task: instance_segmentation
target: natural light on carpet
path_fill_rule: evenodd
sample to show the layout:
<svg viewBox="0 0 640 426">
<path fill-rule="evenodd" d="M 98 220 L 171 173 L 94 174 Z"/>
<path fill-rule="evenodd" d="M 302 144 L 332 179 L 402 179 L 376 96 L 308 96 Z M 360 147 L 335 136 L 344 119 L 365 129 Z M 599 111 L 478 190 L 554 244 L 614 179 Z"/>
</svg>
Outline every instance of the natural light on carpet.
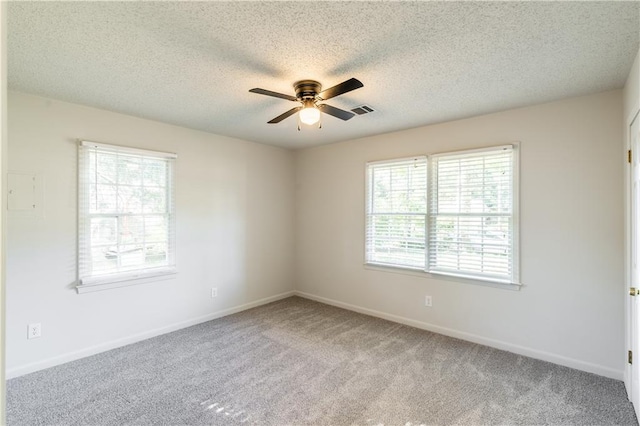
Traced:
<svg viewBox="0 0 640 426">
<path fill-rule="evenodd" d="M 243 410 L 236 411 L 231 405 L 225 406 L 218 402 L 211 403 L 211 398 L 200 403 L 201 406 L 205 406 L 205 410 L 211 410 L 218 414 L 228 416 L 232 418 L 238 418 L 242 416 L 242 418 L 238 420 L 242 423 L 248 422 L 251 417 Z"/>
</svg>

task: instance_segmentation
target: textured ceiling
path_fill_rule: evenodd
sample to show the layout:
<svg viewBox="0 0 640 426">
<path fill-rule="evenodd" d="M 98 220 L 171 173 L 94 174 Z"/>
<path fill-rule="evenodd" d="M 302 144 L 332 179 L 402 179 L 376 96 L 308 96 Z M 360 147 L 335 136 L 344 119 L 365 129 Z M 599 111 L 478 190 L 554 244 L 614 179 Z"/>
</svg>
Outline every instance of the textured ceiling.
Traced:
<svg viewBox="0 0 640 426">
<path fill-rule="evenodd" d="M 9 88 L 215 133 L 290 148 L 306 147 L 414 127 L 563 98 L 622 87 L 639 46 L 640 2 L 606 2 L 10 2 L 8 6 L 8 60 Z M 293 81 L 316 78 L 327 88 L 354 76 L 363 82 L 365 87 L 326 102 L 346 110 L 366 103 L 377 111 L 345 122 L 324 114 L 322 129 L 305 127 L 298 133 L 296 116 L 274 125 L 266 122 L 295 105 L 290 101 L 248 93 L 254 86 L 293 95 Z"/>
</svg>

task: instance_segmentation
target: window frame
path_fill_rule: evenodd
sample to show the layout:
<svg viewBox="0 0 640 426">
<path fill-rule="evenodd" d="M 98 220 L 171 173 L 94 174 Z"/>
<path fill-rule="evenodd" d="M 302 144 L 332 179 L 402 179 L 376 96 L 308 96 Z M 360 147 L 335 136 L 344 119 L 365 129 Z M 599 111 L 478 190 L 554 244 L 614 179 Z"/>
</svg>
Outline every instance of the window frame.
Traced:
<svg viewBox="0 0 640 426">
<path fill-rule="evenodd" d="M 366 186 L 365 200 L 366 204 L 365 209 L 365 263 L 371 265 L 375 265 L 383 267 L 400 268 L 411 270 L 423 270 L 424 268 L 419 266 L 401 265 L 395 265 L 391 263 L 386 263 L 382 262 L 376 263 L 367 263 L 369 252 L 367 249 L 367 245 L 370 216 L 379 214 L 375 212 L 369 212 L 374 209 L 372 203 L 373 199 L 369 195 L 371 190 L 368 184 Z M 365 169 L 366 181 L 369 182 L 370 174 L 370 170 L 369 166 L 375 167 L 387 164 L 409 164 L 419 162 L 424 164 L 426 176 L 425 177 L 425 190 L 428 191 L 428 157 L 424 155 L 407 157 L 390 160 L 385 160 L 368 162 Z M 428 198 L 425 197 L 425 209 L 424 213 L 407 212 L 397 213 L 387 212 L 386 214 L 378 213 L 381 215 L 388 215 L 399 214 L 409 216 L 423 216 L 425 224 L 425 233 L 428 228 Z M 428 242 L 426 233 L 425 235 L 425 245 Z"/>
<path fill-rule="evenodd" d="M 77 239 L 78 254 L 77 259 L 77 292 L 81 293 L 139 284 L 166 279 L 177 273 L 176 260 L 176 245 L 175 232 L 176 228 L 175 185 L 175 162 L 177 158 L 177 154 L 88 141 L 84 140 L 78 140 L 78 187 L 77 204 L 78 208 Z M 90 208 L 90 192 L 92 183 L 89 174 L 89 156 L 92 151 L 98 153 L 112 153 L 136 156 L 142 159 L 165 160 L 167 165 L 165 181 L 165 212 L 161 214 L 166 217 L 167 225 L 166 243 L 167 247 L 167 264 L 154 267 L 145 267 L 112 273 L 102 274 L 93 274 L 85 272 L 91 270 L 91 217 L 114 217 L 118 222 L 120 217 L 127 216 L 141 216 L 145 213 L 136 214 L 119 212 L 107 213 L 91 213 Z"/>
<path fill-rule="evenodd" d="M 365 162 L 365 212 L 364 235 L 364 268 L 372 270 L 420 276 L 488 286 L 516 290 L 523 286 L 520 282 L 520 216 L 519 187 L 520 163 L 519 159 L 520 145 L 517 141 L 512 143 L 475 148 L 433 153 L 426 155 L 422 154 L 408 157 Z M 499 150 L 507 147 L 512 150 L 512 202 L 511 206 L 512 236 L 511 278 L 507 280 L 493 277 L 470 274 L 448 272 L 436 270 L 430 270 L 429 247 L 431 241 L 432 193 L 431 187 L 432 179 L 433 158 L 455 155 L 460 155 Z M 369 165 L 399 162 L 421 157 L 427 157 L 427 216 L 425 236 L 424 268 L 412 268 L 406 266 L 369 262 L 368 259 L 369 205 L 372 201 L 370 194 Z"/>
</svg>

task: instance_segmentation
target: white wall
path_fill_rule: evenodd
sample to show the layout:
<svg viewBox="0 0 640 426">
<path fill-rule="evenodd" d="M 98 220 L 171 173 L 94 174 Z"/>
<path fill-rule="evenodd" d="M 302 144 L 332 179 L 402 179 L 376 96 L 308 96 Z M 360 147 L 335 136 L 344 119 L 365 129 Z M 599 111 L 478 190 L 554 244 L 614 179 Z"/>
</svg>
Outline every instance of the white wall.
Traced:
<svg viewBox="0 0 640 426">
<path fill-rule="evenodd" d="M 314 148 L 296 151 L 296 288 L 300 291 L 336 303 L 441 332 L 612 377 L 622 379 L 624 342 L 623 323 L 623 196 L 622 95 L 621 90 L 599 94 Z M 364 236 L 365 162 L 500 144 L 520 140 L 521 256 L 521 291 L 515 291 L 434 278 L 367 269 L 363 266 Z M 433 308 L 424 308 L 424 295 L 433 295 Z M 374 114 L 359 119 L 375 120 Z"/>
<path fill-rule="evenodd" d="M 0 205 L 0 321 L 0 424 L 5 424 L 6 420 L 6 399 L 5 362 L 5 326 L 6 320 L 5 275 L 6 269 L 5 265 L 6 241 L 5 237 L 6 223 L 6 202 L 5 193 L 8 143 L 7 142 L 7 42 L 7 5 L 5 1 L 0 4 L 0 191 L 3 195 Z"/>
<path fill-rule="evenodd" d="M 39 172 L 44 178 L 44 212 L 34 217 L 9 211 L 7 235 L 7 369 L 11 377 L 228 312 L 232 308 L 290 292 L 295 286 L 300 292 L 456 336 L 621 379 L 623 368 L 623 260 L 623 148 L 622 144 L 623 98 L 621 90 L 293 152 L 77 105 L 13 92 L 9 98 L 9 170 Z M 513 142 L 521 142 L 521 280 L 526 286 L 516 291 L 364 268 L 364 166 L 367 161 Z M 78 295 L 73 288 L 76 272 L 76 138 L 177 152 L 178 276 L 174 279 L 113 290 Z M 26 324 L 42 322 L 43 338 L 26 341 Z M 434 296 L 433 308 L 422 307 L 425 293 Z M 218 286 L 219 298 L 210 299 L 210 287 Z"/>
<path fill-rule="evenodd" d="M 9 171 L 40 172 L 44 181 L 44 207 L 42 215 L 34 217 L 14 211 L 9 211 L 7 233 L 7 369 L 10 377 L 212 317 L 224 310 L 293 291 L 293 155 L 290 151 L 196 131 L 96 109 L 18 93 L 11 92 L 9 98 Z M 172 152 L 176 152 L 177 261 L 179 272 L 174 279 L 93 293 L 77 294 L 74 288 L 76 276 L 76 183 L 77 157 L 75 138 Z M 43 338 L 26 340 L 27 323 L 42 322 Z M 218 298 L 210 298 L 210 287 L 218 287 Z"/>
</svg>

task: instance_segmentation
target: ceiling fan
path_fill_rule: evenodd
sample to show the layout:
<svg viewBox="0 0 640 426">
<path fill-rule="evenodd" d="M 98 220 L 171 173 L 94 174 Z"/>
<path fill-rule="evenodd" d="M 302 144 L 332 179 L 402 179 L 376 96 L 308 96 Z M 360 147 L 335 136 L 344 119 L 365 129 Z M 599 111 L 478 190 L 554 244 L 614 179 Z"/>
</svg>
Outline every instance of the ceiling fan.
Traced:
<svg viewBox="0 0 640 426">
<path fill-rule="evenodd" d="M 250 92 L 279 98 L 301 103 L 301 106 L 295 107 L 267 122 L 270 124 L 278 123 L 299 111 L 299 118 L 302 123 L 310 125 L 317 123 L 320 119 L 320 111 L 346 121 L 353 117 L 356 114 L 320 102 L 324 101 L 362 87 L 364 86 L 359 80 L 352 78 L 323 91 L 320 83 L 314 80 L 302 80 L 294 83 L 295 96 L 288 95 L 259 88 L 249 90 Z"/>
</svg>

